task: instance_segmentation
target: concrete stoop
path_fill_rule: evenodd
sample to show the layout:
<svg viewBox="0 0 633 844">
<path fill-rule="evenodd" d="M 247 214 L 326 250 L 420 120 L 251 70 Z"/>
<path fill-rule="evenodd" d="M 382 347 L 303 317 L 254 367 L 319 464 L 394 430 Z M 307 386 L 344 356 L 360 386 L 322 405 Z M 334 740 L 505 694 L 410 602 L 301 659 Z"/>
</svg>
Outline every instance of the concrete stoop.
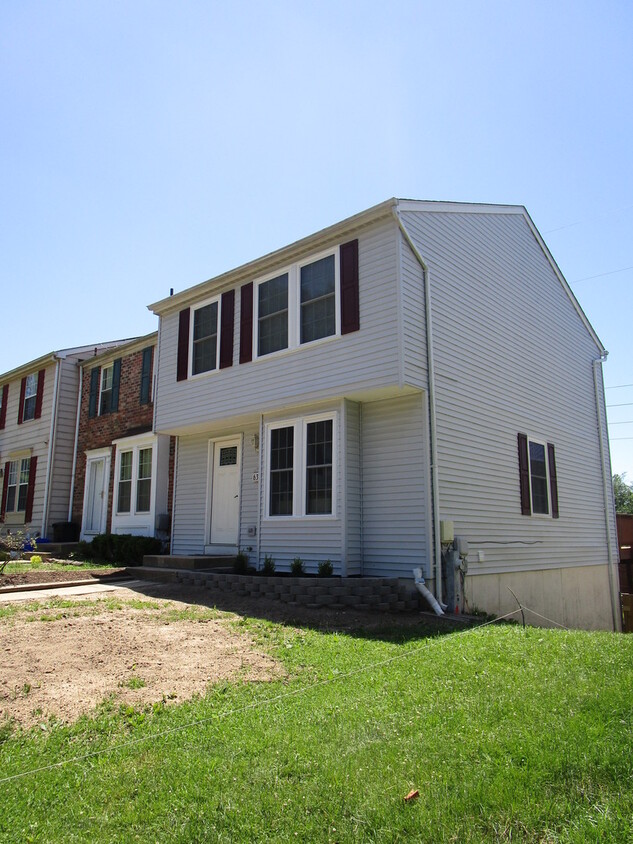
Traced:
<svg viewBox="0 0 633 844">
<path fill-rule="evenodd" d="M 311 608 L 353 609 L 361 611 L 371 610 L 388 612 L 409 611 L 420 609 L 419 597 L 414 585 L 397 579 L 360 577 L 338 578 L 248 575 L 242 575 L 221 571 L 207 571 L 161 566 L 150 566 L 145 564 L 140 567 L 128 569 L 129 573 L 138 578 L 181 584 L 239 596 L 278 600 L 291 606 L 305 606 Z M 191 562 L 193 558 L 182 558 Z"/>
</svg>

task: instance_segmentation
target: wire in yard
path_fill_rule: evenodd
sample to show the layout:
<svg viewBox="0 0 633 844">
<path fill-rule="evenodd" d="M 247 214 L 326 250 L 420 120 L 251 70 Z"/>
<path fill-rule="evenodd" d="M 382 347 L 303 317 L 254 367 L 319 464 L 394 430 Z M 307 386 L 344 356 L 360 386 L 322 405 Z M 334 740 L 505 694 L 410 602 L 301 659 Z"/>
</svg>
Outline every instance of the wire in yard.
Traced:
<svg viewBox="0 0 633 844">
<path fill-rule="evenodd" d="M 418 647 L 378 662 L 369 664 L 342 674 L 338 674 L 303 687 L 276 695 L 263 701 L 258 701 L 225 712 L 200 719 L 166 730 L 116 745 L 73 757 L 43 766 L 0 778 L 0 785 L 32 775 L 52 770 L 117 751 L 127 749 L 146 742 L 178 733 L 190 728 L 241 713 L 304 694 L 315 688 L 324 686 L 376 669 L 417 654 L 431 646 L 437 640 L 428 640 Z M 515 610 L 504 615 L 482 623 L 474 627 L 458 631 L 453 635 L 458 636 L 471 633 L 514 616 L 519 610 Z"/>
</svg>

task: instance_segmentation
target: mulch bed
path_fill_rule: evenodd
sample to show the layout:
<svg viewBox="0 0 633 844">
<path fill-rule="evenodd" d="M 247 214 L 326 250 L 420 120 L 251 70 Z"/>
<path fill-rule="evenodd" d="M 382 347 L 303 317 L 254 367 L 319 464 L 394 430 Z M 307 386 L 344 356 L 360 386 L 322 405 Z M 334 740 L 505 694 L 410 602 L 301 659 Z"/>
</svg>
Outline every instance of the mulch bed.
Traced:
<svg viewBox="0 0 633 844">
<path fill-rule="evenodd" d="M 60 583 L 81 580 L 93 580 L 97 582 L 107 582 L 114 579 L 118 579 L 125 574 L 125 568 L 93 569 L 78 568 L 61 571 L 44 571 L 40 570 L 17 573 L 10 573 L 5 569 L 4 573 L 0 575 L 0 588 L 7 587 L 37 584 Z"/>
</svg>

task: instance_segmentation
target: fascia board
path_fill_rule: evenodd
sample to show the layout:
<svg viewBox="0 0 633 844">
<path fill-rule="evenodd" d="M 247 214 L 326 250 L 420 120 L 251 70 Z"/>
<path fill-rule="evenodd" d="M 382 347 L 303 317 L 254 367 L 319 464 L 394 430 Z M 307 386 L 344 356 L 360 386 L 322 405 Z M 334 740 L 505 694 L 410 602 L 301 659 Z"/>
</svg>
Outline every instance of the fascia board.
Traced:
<svg viewBox="0 0 633 844">
<path fill-rule="evenodd" d="M 398 200 L 396 209 L 400 212 L 415 211 L 451 213 L 492 214 L 517 214 L 523 216 L 549 263 L 584 325 L 595 343 L 601 355 L 605 355 L 607 351 L 604 347 L 579 303 L 525 207 L 521 205 L 503 205 L 479 203 L 467 203 L 418 200 Z"/>
<path fill-rule="evenodd" d="M 387 219 L 392 216 L 392 210 L 396 203 L 394 198 L 373 207 L 284 247 L 176 294 L 148 305 L 149 310 L 159 315 L 164 315 L 175 310 L 179 310 L 188 305 L 210 295 L 225 286 L 238 284 L 242 281 L 251 280 L 275 268 L 293 262 L 308 252 L 327 248 L 335 242 L 383 219 Z"/>
<path fill-rule="evenodd" d="M 536 240 L 564 289 L 570 301 L 593 340 L 602 356 L 606 356 L 608 353 L 598 336 L 564 276 L 531 218 L 528 212 L 524 208 L 524 216 Z"/>
<path fill-rule="evenodd" d="M 129 355 L 141 350 L 149 346 L 156 346 L 157 342 L 158 332 L 156 331 L 147 335 L 127 341 L 121 343 L 87 359 L 81 361 L 81 366 L 85 368 L 94 366 L 95 364 L 101 365 L 117 358 Z"/>
</svg>

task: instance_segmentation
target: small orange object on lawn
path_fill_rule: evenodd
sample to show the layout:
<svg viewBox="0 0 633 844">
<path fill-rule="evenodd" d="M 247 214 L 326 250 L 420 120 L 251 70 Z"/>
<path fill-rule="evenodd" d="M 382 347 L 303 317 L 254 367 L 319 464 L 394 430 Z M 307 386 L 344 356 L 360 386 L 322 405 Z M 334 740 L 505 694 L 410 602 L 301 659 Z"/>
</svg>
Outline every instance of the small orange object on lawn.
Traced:
<svg viewBox="0 0 633 844">
<path fill-rule="evenodd" d="M 411 790 L 404 798 L 405 802 L 410 802 L 418 798 L 419 796 L 419 790 L 415 789 L 417 790 Z"/>
</svg>

